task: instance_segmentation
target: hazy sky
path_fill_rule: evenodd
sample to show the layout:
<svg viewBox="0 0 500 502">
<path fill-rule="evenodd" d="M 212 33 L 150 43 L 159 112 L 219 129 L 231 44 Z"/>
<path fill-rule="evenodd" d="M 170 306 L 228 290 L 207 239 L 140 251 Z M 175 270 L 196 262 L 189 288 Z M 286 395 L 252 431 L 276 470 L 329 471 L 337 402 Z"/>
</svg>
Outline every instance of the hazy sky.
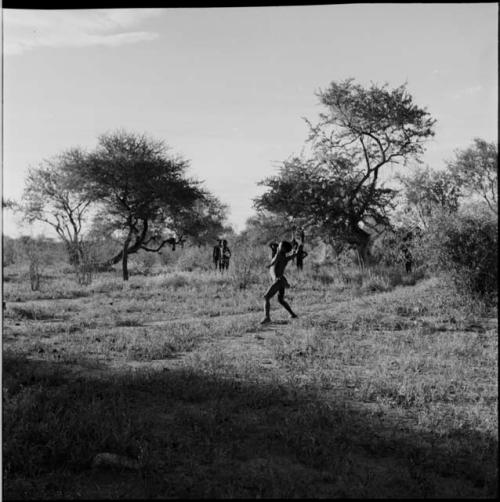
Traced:
<svg viewBox="0 0 500 502">
<path fill-rule="evenodd" d="M 441 167 L 457 148 L 468 147 L 474 137 L 497 140 L 498 5 L 490 3 L 455 4 L 372 4 L 247 8 L 82 10 L 52 11 L 3 10 L 4 58 L 3 161 L 3 196 L 20 199 L 27 168 L 74 145 L 93 149 L 101 133 L 120 128 L 165 140 L 172 149 L 191 161 L 191 174 L 206 181 L 206 186 L 230 207 L 230 221 L 239 231 L 252 213 L 252 198 L 263 191 L 255 183 L 275 172 L 277 163 L 302 150 L 308 131 L 302 117 L 315 119 L 320 109 L 315 92 L 335 81 L 353 77 L 361 84 L 388 82 L 392 88 L 406 82 L 417 104 L 425 107 L 438 121 L 434 138 L 423 160 L 432 167 Z M 4 212 L 4 233 L 13 236 L 27 232 L 8 211 Z"/>
</svg>

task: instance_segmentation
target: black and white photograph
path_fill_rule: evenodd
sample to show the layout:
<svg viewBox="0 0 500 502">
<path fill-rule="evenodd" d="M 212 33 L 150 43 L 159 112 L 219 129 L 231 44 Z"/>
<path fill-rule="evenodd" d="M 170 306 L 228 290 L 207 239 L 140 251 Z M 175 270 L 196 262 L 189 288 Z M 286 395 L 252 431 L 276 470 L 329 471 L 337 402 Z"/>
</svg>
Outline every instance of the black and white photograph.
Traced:
<svg viewBox="0 0 500 502">
<path fill-rule="evenodd" d="M 363 499 L 434 498 L 497 499 L 498 494 L 498 2 L 425 3 L 207 4 L 118 3 L 28 6 L 21 0 L 6 0 L 1 10 L 2 82 L 2 500 L 346 498 Z"/>
</svg>

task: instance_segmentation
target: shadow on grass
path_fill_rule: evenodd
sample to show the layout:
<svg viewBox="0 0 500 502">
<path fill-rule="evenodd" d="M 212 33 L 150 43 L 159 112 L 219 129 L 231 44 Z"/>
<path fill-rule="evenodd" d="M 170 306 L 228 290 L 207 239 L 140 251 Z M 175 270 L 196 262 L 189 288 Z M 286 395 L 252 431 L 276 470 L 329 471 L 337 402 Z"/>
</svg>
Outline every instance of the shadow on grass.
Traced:
<svg viewBox="0 0 500 502">
<path fill-rule="evenodd" d="M 443 435 L 417 433 L 388 418 L 356 410 L 344 402 L 327 403 L 314 393 L 278 383 L 244 382 L 232 377 L 203 374 L 188 370 L 131 373 L 98 378 L 70 376 L 58 363 L 29 360 L 7 353 L 3 361 L 3 496 L 8 499 L 92 498 L 359 497 L 494 497 L 497 493 L 497 440 L 490 436 L 462 428 Z M 141 467 L 138 471 L 114 471 L 91 467 L 93 457 L 104 451 L 137 459 Z"/>
</svg>

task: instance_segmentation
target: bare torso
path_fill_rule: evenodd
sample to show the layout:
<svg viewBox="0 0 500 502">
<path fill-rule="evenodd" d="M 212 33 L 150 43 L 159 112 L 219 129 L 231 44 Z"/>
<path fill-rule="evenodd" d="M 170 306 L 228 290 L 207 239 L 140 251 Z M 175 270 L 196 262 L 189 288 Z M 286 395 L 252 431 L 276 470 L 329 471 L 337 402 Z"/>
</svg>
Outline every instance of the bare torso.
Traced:
<svg viewBox="0 0 500 502">
<path fill-rule="evenodd" d="M 275 256 L 271 263 L 270 268 L 270 274 L 274 282 L 275 281 L 283 277 L 286 266 L 288 262 L 294 256 L 288 256 L 283 253 L 278 252 Z"/>
</svg>

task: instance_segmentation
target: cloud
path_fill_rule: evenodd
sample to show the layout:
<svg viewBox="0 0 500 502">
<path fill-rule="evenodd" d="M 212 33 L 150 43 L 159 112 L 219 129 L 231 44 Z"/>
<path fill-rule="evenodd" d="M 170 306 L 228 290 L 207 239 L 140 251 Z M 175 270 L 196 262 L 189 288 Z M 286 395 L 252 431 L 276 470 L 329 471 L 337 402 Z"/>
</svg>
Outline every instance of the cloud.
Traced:
<svg viewBox="0 0 500 502">
<path fill-rule="evenodd" d="M 19 10 L 3 9 L 4 24 L 4 51 L 6 55 L 20 54 L 27 51 L 43 47 L 57 48 L 68 47 L 109 46 L 117 47 L 121 45 L 153 40 L 160 36 L 157 32 L 137 29 L 142 23 L 155 18 L 161 13 L 161 9 L 130 9 L 108 10 L 71 10 L 63 11 Z"/>
<path fill-rule="evenodd" d="M 462 98 L 471 96 L 477 94 L 481 91 L 483 90 L 483 86 L 479 84 L 477 85 L 476 85 L 461 89 L 451 94 L 451 98 L 455 100 L 461 99 Z"/>
</svg>

